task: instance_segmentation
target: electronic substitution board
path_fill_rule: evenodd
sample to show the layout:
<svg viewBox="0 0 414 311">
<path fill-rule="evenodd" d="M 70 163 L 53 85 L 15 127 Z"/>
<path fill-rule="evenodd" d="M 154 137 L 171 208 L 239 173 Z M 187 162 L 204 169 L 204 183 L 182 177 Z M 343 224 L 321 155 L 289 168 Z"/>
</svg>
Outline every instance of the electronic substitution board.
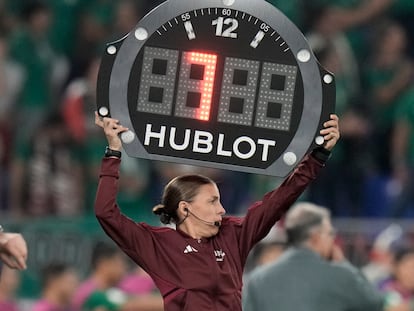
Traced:
<svg viewBox="0 0 414 311">
<path fill-rule="evenodd" d="M 319 136 L 319 130 L 334 110 L 335 94 L 335 83 L 333 75 L 320 66 L 304 36 L 292 22 L 276 8 L 263 0 L 168 0 L 147 14 L 128 35 L 118 41 L 107 45 L 100 69 L 97 90 L 98 113 L 102 116 L 112 116 L 131 130 L 122 134 L 123 147 L 129 156 L 285 177 L 312 147 L 323 144 L 323 138 Z"/>
</svg>

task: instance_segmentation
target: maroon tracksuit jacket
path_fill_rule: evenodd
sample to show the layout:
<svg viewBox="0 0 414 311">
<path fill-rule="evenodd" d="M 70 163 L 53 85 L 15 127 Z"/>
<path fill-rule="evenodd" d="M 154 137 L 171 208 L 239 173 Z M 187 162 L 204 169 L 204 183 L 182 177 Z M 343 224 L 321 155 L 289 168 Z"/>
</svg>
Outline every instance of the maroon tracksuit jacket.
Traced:
<svg viewBox="0 0 414 311">
<path fill-rule="evenodd" d="M 154 227 L 144 223 L 137 223 L 122 214 L 116 203 L 118 184 L 120 160 L 113 158 L 103 158 L 95 206 L 95 213 L 104 230 L 120 247 L 128 255 L 152 277 L 164 298 L 164 306 L 166 311 L 201 311 L 205 310 L 228 311 L 240 311 L 243 268 L 249 252 L 256 243 L 265 237 L 277 220 L 285 213 L 307 186 L 316 176 L 324 162 L 317 159 L 312 155 L 308 155 L 280 187 L 266 194 L 262 200 L 257 202 L 250 207 L 245 217 L 224 217 L 218 235 L 207 239 L 195 240 L 181 231 L 165 227 Z"/>
</svg>

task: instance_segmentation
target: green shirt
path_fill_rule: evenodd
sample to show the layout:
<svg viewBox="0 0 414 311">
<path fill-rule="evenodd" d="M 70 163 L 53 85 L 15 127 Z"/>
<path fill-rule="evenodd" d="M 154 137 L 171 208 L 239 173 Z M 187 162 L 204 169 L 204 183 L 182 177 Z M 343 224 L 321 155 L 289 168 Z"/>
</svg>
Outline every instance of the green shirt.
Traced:
<svg viewBox="0 0 414 311">
<path fill-rule="evenodd" d="M 391 128 L 395 118 L 396 109 L 403 103 L 408 100 L 409 100 L 410 96 L 406 95 L 406 91 L 402 91 L 400 95 L 395 98 L 395 99 L 388 103 L 380 103 L 376 102 L 375 98 L 372 99 L 372 108 L 375 113 L 375 117 L 376 127 L 383 129 L 387 129 Z M 384 86 L 391 82 L 394 77 L 397 73 L 398 67 L 386 69 L 376 68 L 374 66 L 370 66 L 366 74 L 366 82 L 369 89 L 373 91 L 377 88 Z"/>
<path fill-rule="evenodd" d="M 100 310 L 111 311 L 117 311 L 121 309 L 123 303 L 126 303 L 127 297 L 121 290 L 115 289 L 110 289 L 105 291 L 96 291 L 91 294 L 86 300 L 83 305 L 82 311 L 93 311 L 97 308 L 100 308 Z"/>
<path fill-rule="evenodd" d="M 23 88 L 19 102 L 21 106 L 20 107 L 38 110 L 45 110 L 51 105 L 50 100 L 50 75 L 54 54 L 49 43 L 46 38 L 34 38 L 32 34 L 26 30 L 20 30 L 11 37 L 10 48 L 11 57 L 20 64 L 22 65 L 25 75 L 25 80 L 23 84 Z"/>
<path fill-rule="evenodd" d="M 68 56 L 74 51 L 75 43 L 79 35 L 77 33 L 77 29 L 79 22 L 82 9 L 87 1 L 83 0 L 73 0 L 67 1 L 63 0 L 48 0 L 53 13 L 53 21 L 51 26 L 49 35 L 52 46 L 59 53 Z"/>
<path fill-rule="evenodd" d="M 414 128 L 413 130 L 414 122 L 414 87 L 412 87 L 404 93 L 400 100 L 396 109 L 395 120 L 397 122 L 401 121 L 405 122 L 410 125 L 411 129 L 410 134 L 408 145 L 407 158 L 409 164 L 414 165 Z"/>
</svg>

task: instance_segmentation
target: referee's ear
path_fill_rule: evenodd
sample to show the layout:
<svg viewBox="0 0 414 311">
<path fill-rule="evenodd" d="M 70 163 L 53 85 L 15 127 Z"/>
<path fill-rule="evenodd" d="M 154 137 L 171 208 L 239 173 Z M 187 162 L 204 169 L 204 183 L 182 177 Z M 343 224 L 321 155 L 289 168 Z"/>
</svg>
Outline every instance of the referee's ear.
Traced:
<svg viewBox="0 0 414 311">
<path fill-rule="evenodd" d="M 177 215 L 181 218 L 185 217 L 189 213 L 188 202 L 184 201 L 180 201 L 178 205 L 177 211 Z"/>
</svg>

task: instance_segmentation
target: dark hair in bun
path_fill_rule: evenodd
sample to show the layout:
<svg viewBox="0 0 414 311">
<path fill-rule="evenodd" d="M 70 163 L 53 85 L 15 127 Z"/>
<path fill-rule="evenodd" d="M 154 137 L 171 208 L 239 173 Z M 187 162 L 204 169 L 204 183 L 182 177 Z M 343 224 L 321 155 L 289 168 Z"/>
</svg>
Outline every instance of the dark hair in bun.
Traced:
<svg viewBox="0 0 414 311">
<path fill-rule="evenodd" d="M 160 216 L 160 221 L 164 224 L 170 224 L 172 221 L 176 223 L 179 222 L 178 216 L 176 211 L 178 207 L 179 201 L 185 201 L 190 202 L 197 194 L 201 186 L 214 183 L 210 178 L 200 175 L 182 175 L 184 176 L 179 176 L 173 179 L 165 186 L 162 198 L 161 204 L 156 205 L 153 209 L 153 213 Z"/>
<path fill-rule="evenodd" d="M 153 213 L 160 216 L 160 219 L 161 223 L 166 224 L 172 223 L 171 222 L 171 220 L 172 216 L 168 214 L 163 204 L 159 204 L 154 207 L 152 211 L 153 211 Z"/>
</svg>

